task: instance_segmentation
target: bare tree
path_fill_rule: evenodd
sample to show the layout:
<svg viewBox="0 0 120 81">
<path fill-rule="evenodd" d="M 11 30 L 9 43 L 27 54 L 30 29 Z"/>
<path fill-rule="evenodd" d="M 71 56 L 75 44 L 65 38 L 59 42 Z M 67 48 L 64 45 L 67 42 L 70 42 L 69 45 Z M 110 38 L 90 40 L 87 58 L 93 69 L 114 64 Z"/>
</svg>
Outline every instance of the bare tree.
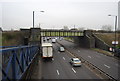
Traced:
<svg viewBox="0 0 120 81">
<path fill-rule="evenodd" d="M 112 30 L 112 26 L 110 25 L 103 25 L 101 29 L 107 31 L 111 31 Z"/>
<path fill-rule="evenodd" d="M 78 30 L 82 30 L 81 31 L 85 30 L 85 27 L 79 27 Z"/>
<path fill-rule="evenodd" d="M 69 30 L 68 26 L 64 26 L 63 30 L 64 29 L 65 30 Z"/>
</svg>

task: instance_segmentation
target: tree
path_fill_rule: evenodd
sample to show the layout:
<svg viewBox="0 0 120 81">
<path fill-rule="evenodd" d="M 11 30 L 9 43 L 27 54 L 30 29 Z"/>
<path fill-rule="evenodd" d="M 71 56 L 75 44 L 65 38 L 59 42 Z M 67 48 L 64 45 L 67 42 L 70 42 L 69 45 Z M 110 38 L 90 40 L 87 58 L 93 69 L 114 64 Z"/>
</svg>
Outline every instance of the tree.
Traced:
<svg viewBox="0 0 120 81">
<path fill-rule="evenodd" d="M 64 29 L 65 30 L 69 30 L 68 26 L 64 26 L 63 30 Z"/>
<path fill-rule="evenodd" d="M 112 26 L 110 25 L 103 25 L 101 29 L 107 31 L 111 31 L 112 30 Z"/>
<path fill-rule="evenodd" d="M 85 27 L 79 27 L 78 30 L 82 30 L 81 31 L 85 30 Z"/>
</svg>

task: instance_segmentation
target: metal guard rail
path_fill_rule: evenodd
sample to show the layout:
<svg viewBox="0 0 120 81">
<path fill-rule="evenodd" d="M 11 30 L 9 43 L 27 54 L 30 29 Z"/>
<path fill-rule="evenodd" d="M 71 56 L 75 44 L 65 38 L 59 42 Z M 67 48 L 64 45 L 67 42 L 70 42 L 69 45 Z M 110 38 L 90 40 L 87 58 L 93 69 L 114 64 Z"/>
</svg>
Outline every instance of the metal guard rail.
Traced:
<svg viewBox="0 0 120 81">
<path fill-rule="evenodd" d="M 0 50 L 0 54 L 2 54 L 2 66 L 0 67 L 2 72 L 2 80 L 6 80 L 11 81 L 12 79 L 16 80 L 14 79 L 18 80 L 16 79 L 21 79 L 22 75 L 23 76 L 27 69 L 30 65 L 32 61 L 35 57 L 37 54 L 39 50 L 39 47 L 37 46 L 23 46 L 19 47 L 11 48 L 2 49 Z"/>
<path fill-rule="evenodd" d="M 8 48 L 17 47 L 19 46 L 0 46 L 0 48 Z"/>
</svg>

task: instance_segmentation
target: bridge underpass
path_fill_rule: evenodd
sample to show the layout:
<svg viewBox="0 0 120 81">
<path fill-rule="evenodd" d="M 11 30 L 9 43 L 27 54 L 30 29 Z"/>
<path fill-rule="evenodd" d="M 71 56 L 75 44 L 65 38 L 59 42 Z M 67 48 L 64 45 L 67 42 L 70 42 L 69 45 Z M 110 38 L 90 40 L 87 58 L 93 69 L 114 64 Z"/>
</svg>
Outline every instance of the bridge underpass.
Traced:
<svg viewBox="0 0 120 81">
<path fill-rule="evenodd" d="M 31 42 L 38 41 L 39 44 L 39 40 L 41 43 L 41 38 L 44 37 L 60 37 L 58 38 L 62 37 L 66 38 L 70 38 L 77 44 L 82 47 L 93 48 L 95 48 L 95 39 L 90 35 L 92 35 L 91 31 L 85 30 L 86 31 L 74 30 L 58 30 L 44 29 L 36 28 L 32 28 L 28 31 L 30 31 L 30 39 L 29 39 Z"/>
<path fill-rule="evenodd" d="M 41 37 L 69 37 L 77 36 L 81 36 L 84 34 L 80 31 L 76 31 L 72 30 L 71 31 L 63 30 L 41 30 L 41 32 L 38 28 L 36 29 L 30 29 L 30 31 L 28 30 L 23 31 L 24 34 L 25 32 L 25 38 L 31 37 L 27 40 L 25 40 L 27 46 L 15 46 L 7 47 L 4 49 L 0 49 L 0 50 L 2 57 L 2 63 L 1 61 L 2 65 L 1 67 L 2 75 L 2 79 L 5 80 L 11 81 L 13 79 L 20 79 L 25 78 L 27 78 L 25 77 L 30 78 L 31 76 L 29 72 L 31 72 L 32 69 L 31 69 L 34 64 L 35 60 L 37 60 L 38 61 L 36 56 L 38 56 L 39 58 L 40 52 L 40 47 L 41 41 Z M 33 45 L 33 44 L 28 45 L 28 42 L 29 40 L 33 42 L 36 42 L 36 39 L 39 43 Z M 30 36 L 27 34 L 30 33 Z"/>
</svg>

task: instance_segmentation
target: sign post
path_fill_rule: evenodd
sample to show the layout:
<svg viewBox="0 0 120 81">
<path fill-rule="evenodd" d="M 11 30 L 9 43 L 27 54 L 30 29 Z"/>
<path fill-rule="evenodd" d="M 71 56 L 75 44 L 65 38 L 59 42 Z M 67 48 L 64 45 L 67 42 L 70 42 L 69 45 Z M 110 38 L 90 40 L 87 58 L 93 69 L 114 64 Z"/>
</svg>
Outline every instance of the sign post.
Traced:
<svg viewBox="0 0 120 81">
<path fill-rule="evenodd" d="M 116 45 L 118 45 L 118 41 L 112 41 L 112 45 L 114 45 L 114 48 L 112 50 L 114 53 L 115 54 L 116 49 Z"/>
</svg>

